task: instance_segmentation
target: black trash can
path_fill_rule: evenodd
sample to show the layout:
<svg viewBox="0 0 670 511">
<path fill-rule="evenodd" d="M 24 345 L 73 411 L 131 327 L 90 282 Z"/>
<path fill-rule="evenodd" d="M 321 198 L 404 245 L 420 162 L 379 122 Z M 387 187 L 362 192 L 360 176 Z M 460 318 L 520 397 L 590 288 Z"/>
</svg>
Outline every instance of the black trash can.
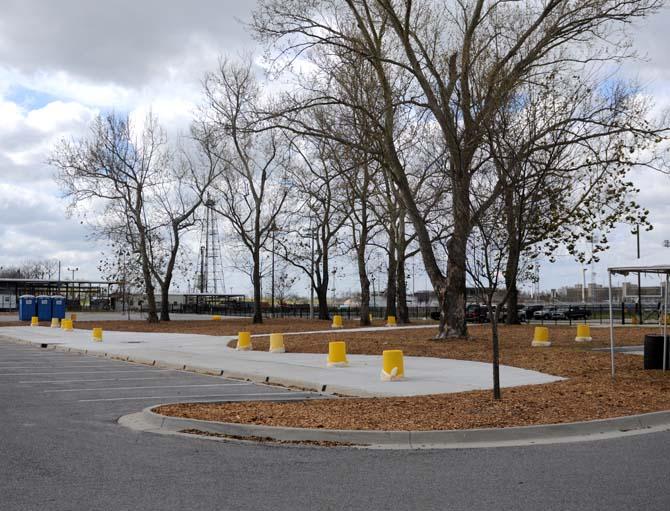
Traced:
<svg viewBox="0 0 670 511">
<path fill-rule="evenodd" d="M 644 370 L 652 370 L 663 369 L 664 338 L 662 334 L 646 334 L 644 340 Z M 666 368 L 670 369 L 670 334 L 668 337 L 668 353 L 666 353 Z"/>
</svg>

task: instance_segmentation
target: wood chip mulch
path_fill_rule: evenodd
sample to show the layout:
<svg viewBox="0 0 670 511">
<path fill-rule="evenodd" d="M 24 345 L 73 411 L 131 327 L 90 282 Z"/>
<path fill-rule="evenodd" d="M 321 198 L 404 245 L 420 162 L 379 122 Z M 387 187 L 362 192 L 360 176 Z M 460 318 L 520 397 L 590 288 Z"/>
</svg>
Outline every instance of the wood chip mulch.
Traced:
<svg viewBox="0 0 670 511">
<path fill-rule="evenodd" d="M 173 320 L 168 322 L 150 323 L 144 320 L 75 321 L 74 328 L 90 330 L 94 327 L 100 327 L 107 331 L 155 332 L 164 333 L 178 333 L 222 336 L 227 335 L 236 335 L 241 331 L 249 331 L 253 334 L 263 334 L 308 331 L 329 330 L 332 322 L 325 320 L 311 320 L 302 318 L 266 318 L 262 324 L 253 324 L 250 318 L 224 318 L 219 321 L 207 320 Z M 361 327 L 358 321 L 344 319 L 344 329 Z M 373 326 L 383 326 L 383 322 L 380 318 L 373 321 Z"/>
<path fill-rule="evenodd" d="M 613 383 L 610 377 L 610 356 L 608 352 L 593 352 L 591 348 L 609 346 L 609 331 L 605 328 L 591 328 L 593 343 L 574 343 L 576 327 L 550 326 L 550 335 L 553 345 L 549 348 L 531 348 L 532 326 L 519 326 L 501 326 L 501 363 L 565 377 L 569 380 L 548 384 L 502 389 L 502 401 L 493 401 L 491 390 L 401 398 L 346 398 L 297 402 L 282 402 L 191 403 L 159 407 L 160 413 L 191 418 L 227 422 L 296 427 L 369 430 L 429 430 L 503 427 L 570 422 L 614 417 L 670 409 L 670 375 L 657 371 L 643 371 L 641 356 L 616 354 L 617 378 Z M 341 332 L 315 335 L 309 334 L 285 337 L 285 344 L 288 352 L 327 353 L 328 340 L 346 340 L 348 353 L 381 354 L 382 349 L 402 349 L 406 355 L 439 357 L 490 362 L 490 331 L 488 326 L 470 326 L 470 338 L 466 340 L 442 341 L 431 340 L 435 333 L 432 329 L 398 330 L 389 329 L 382 332 Z M 658 327 L 616 328 L 618 345 L 642 345 L 645 333 L 658 333 Z M 267 339 L 254 339 L 254 349 L 267 349 Z"/>
</svg>

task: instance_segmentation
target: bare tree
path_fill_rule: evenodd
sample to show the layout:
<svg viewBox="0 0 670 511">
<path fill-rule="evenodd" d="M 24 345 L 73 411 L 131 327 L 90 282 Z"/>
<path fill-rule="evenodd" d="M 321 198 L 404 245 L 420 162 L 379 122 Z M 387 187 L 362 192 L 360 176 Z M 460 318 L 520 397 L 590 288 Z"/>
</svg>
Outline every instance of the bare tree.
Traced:
<svg viewBox="0 0 670 511">
<path fill-rule="evenodd" d="M 626 41 L 616 30 L 617 26 L 653 12 L 662 4 L 661 0 L 585 0 L 581 2 L 550 1 L 488 2 L 483 0 L 450 2 L 426 2 L 371 0 L 348 0 L 325 2 L 267 0 L 260 3 L 254 22 L 257 33 L 279 49 L 276 62 L 281 63 L 311 56 L 316 46 L 358 55 L 370 63 L 378 79 L 383 106 L 381 113 L 384 137 L 384 156 L 414 227 L 426 270 L 442 306 L 441 338 L 466 335 L 464 316 L 467 242 L 471 232 L 506 187 L 502 181 L 484 189 L 490 194 L 486 198 L 477 184 L 488 177 L 487 131 L 494 125 L 497 110 L 509 101 L 522 84 L 556 71 L 556 63 L 580 62 L 584 65 L 607 59 L 620 59 L 628 56 Z M 408 107 L 429 112 L 441 134 L 450 161 L 444 172 L 449 180 L 451 231 L 446 243 L 448 263 L 445 274 L 439 266 L 432 240 L 399 154 L 395 134 L 398 80 L 409 79 L 414 86 L 402 100 Z M 571 73 L 567 65 L 561 72 Z"/>
<path fill-rule="evenodd" d="M 154 115 L 149 114 L 141 126 L 136 127 L 127 119 L 111 114 L 97 119 L 92 123 L 90 137 L 70 141 L 64 140 L 54 149 L 49 162 L 59 169 L 58 180 L 70 201 L 70 211 L 79 211 L 97 236 L 130 246 L 141 263 L 144 291 L 147 296 L 149 322 L 155 322 L 159 320 L 155 291 L 156 283 L 160 288 L 162 296 L 161 320 L 169 320 L 168 295 L 180 249 L 181 235 L 194 225 L 194 213 L 202 202 L 204 193 L 216 175 L 217 168 L 212 166 L 202 167 L 193 163 L 186 154 L 177 154 L 169 148 L 167 137 Z"/>
<path fill-rule="evenodd" d="M 265 130 L 259 121 L 257 113 L 260 108 L 261 92 L 250 62 L 239 64 L 222 60 L 217 70 L 208 74 L 204 81 L 205 102 L 192 129 L 193 136 L 200 144 L 211 166 L 223 169 L 214 187 L 214 209 L 228 221 L 238 240 L 249 254 L 251 261 L 251 273 L 254 292 L 254 323 L 262 323 L 261 292 L 261 254 L 268 241 L 288 194 L 286 174 L 290 164 L 289 152 L 282 142 L 280 133 L 274 130 Z"/>
</svg>

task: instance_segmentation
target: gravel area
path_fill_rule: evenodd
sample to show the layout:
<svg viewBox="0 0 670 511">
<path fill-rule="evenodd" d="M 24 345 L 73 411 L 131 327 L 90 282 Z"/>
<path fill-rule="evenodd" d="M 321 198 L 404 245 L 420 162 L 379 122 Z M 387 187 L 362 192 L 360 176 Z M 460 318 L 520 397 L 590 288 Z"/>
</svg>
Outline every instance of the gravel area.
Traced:
<svg viewBox="0 0 670 511">
<path fill-rule="evenodd" d="M 615 383 L 610 379 L 610 357 L 608 352 L 593 352 L 590 348 L 608 346 L 608 329 L 591 328 L 593 343 L 574 343 L 576 327 L 550 326 L 551 348 L 530 348 L 533 326 L 525 326 L 501 327 L 501 363 L 567 377 L 567 380 L 550 384 L 502 389 L 503 399 L 497 402 L 492 399 L 491 390 L 406 398 L 345 398 L 333 400 L 281 403 L 258 402 L 248 403 L 182 404 L 159 408 L 160 413 L 191 418 L 229 422 L 297 427 L 343 429 L 426 430 L 501 427 L 569 422 L 613 417 L 670 409 L 670 375 L 657 371 L 642 371 L 642 357 L 622 354 L 616 354 L 617 376 Z M 326 353 L 328 340 L 346 340 L 349 353 L 380 354 L 383 349 L 402 349 L 406 355 L 441 357 L 490 362 L 490 332 L 487 325 L 470 327 L 470 340 L 433 341 L 433 329 L 399 330 L 298 335 L 285 338 L 286 351 Z M 618 345 L 641 345 L 645 333 L 658 332 L 658 328 L 617 328 Z M 266 349 L 267 338 L 254 339 L 254 349 Z"/>
</svg>

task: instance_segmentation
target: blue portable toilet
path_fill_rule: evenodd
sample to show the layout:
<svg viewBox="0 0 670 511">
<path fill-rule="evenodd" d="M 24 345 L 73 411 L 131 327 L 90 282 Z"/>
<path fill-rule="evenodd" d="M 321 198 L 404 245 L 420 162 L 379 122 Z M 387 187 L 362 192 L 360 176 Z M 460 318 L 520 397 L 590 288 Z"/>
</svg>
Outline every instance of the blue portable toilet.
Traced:
<svg viewBox="0 0 670 511">
<path fill-rule="evenodd" d="M 36 297 L 37 305 L 37 315 L 40 321 L 51 321 L 52 315 L 51 296 L 41 295 Z"/>
<path fill-rule="evenodd" d="M 36 315 L 36 301 L 34 295 L 23 295 L 19 297 L 19 321 L 31 321 L 31 318 Z"/>
<path fill-rule="evenodd" d="M 51 310 L 52 318 L 64 319 L 66 314 L 66 301 L 65 297 L 58 295 L 51 297 Z"/>
</svg>

